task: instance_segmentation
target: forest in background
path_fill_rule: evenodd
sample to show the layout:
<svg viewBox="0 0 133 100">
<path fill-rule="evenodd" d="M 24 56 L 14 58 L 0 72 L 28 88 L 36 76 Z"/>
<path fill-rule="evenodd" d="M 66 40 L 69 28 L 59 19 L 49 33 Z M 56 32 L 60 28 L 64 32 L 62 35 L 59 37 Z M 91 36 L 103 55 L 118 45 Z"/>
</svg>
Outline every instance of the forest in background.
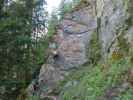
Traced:
<svg viewBox="0 0 133 100">
<path fill-rule="evenodd" d="M 43 63 L 45 63 L 48 56 L 48 54 L 46 54 L 47 46 L 48 48 L 48 43 L 55 32 L 56 28 L 55 26 L 57 25 L 63 16 L 64 13 L 72 8 L 72 1 L 71 3 L 67 2 L 67 5 L 64 0 L 61 3 L 59 9 L 53 11 L 51 17 L 49 17 L 47 9 L 47 2 L 44 0 L 15 0 L 17 1 L 9 0 L 0 0 L 0 72 L 0 99 L 5 100 L 15 100 L 19 95 L 19 94 L 23 93 L 31 81 L 36 78 L 36 77 L 39 73 L 40 68 Z M 77 0 L 74 0 L 73 4 L 77 3 Z"/>
</svg>

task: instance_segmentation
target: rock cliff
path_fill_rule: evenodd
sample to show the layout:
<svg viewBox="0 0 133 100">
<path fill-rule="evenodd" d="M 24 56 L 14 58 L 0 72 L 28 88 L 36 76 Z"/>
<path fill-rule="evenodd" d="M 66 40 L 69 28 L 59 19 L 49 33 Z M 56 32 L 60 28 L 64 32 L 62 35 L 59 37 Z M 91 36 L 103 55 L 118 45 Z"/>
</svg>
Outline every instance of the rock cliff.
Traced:
<svg viewBox="0 0 133 100">
<path fill-rule="evenodd" d="M 54 37 L 54 41 L 58 46 L 56 50 L 56 55 L 53 55 L 49 57 L 48 64 L 44 64 L 41 69 L 39 77 L 38 82 L 41 89 L 39 89 L 40 93 L 41 96 L 44 97 L 55 89 L 56 85 L 56 84 L 59 80 L 63 80 L 65 76 L 69 75 L 69 72 L 73 69 L 78 69 L 78 67 L 88 62 L 89 61 L 88 56 L 88 50 L 90 41 L 92 37 L 93 36 L 91 35 L 96 33 L 98 35 L 98 39 L 101 45 L 101 53 L 104 59 L 112 50 L 113 50 L 118 47 L 118 39 L 121 35 L 125 40 L 126 38 L 129 45 L 132 46 L 133 38 L 133 11 L 132 13 L 133 5 L 133 0 L 85 0 L 89 3 L 83 6 L 80 6 L 80 4 L 76 7 L 70 12 L 66 13 L 62 21 L 58 26 L 56 35 Z M 41 88 L 46 86 L 47 87 L 47 91 L 45 91 L 46 89 Z"/>
</svg>

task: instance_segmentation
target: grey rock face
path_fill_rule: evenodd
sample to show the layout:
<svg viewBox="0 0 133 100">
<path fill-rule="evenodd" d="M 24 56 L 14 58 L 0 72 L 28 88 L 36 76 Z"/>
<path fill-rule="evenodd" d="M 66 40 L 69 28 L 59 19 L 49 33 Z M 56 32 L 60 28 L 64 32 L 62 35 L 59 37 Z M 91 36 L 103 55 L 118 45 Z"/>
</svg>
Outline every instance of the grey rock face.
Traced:
<svg viewBox="0 0 133 100">
<path fill-rule="evenodd" d="M 62 58 L 65 59 L 63 64 L 61 65 L 64 66 L 65 69 L 68 69 L 72 67 L 78 66 L 86 62 L 85 49 L 85 44 L 83 44 L 79 38 L 74 36 L 70 36 L 64 40 L 61 44 L 59 48 L 59 52 L 61 56 L 62 54 Z"/>
<path fill-rule="evenodd" d="M 40 71 L 39 80 L 39 82 L 43 81 L 44 83 L 48 85 L 49 83 L 49 85 L 55 81 L 61 80 L 62 79 L 61 74 L 61 73 L 58 68 L 55 67 L 49 64 L 44 64 L 46 65 L 43 65 Z"/>
<path fill-rule="evenodd" d="M 49 58 L 49 64 L 47 64 L 43 65 L 40 71 L 40 74 L 38 78 L 38 81 L 40 89 L 39 90 L 41 91 L 42 88 L 46 86 L 47 86 L 48 91 L 45 91 L 40 93 L 46 94 L 49 93 L 50 90 L 54 90 L 55 86 L 56 88 L 56 83 L 64 78 L 64 76 L 67 76 L 72 68 L 76 68 L 81 65 L 85 63 L 87 61 L 86 52 L 87 54 L 86 49 L 88 46 L 89 42 L 91 38 L 91 34 L 94 33 L 94 32 L 97 27 L 97 21 L 93 14 L 93 9 L 87 7 L 76 11 L 66 14 L 64 20 L 61 22 L 60 27 L 57 31 L 57 35 L 54 38 L 54 40 L 58 45 L 57 51 L 58 53 L 55 57 Z"/>
<path fill-rule="evenodd" d="M 61 26 L 62 33 L 62 37 L 63 37 L 62 41 L 59 45 L 58 51 L 59 53 L 59 58 L 54 62 L 57 64 L 62 66 L 62 69 L 67 69 L 67 70 L 81 65 L 85 63 L 87 60 L 86 53 L 86 49 L 88 46 L 90 38 L 91 40 L 91 35 L 95 30 L 97 27 L 97 21 L 95 16 L 94 18 L 93 9 L 89 8 L 88 6 L 77 11 L 71 12 L 73 13 L 66 14 L 66 15 L 60 26 Z M 57 32 L 57 36 L 60 35 L 60 31 L 61 32 L 60 30 L 58 34 Z M 59 40 L 58 38 L 57 40 Z"/>
<path fill-rule="evenodd" d="M 99 5 L 97 3 L 97 8 L 99 12 L 98 18 L 99 17 L 101 21 L 101 23 L 99 29 L 100 29 L 100 33 L 99 33 L 101 41 L 102 41 L 103 51 L 103 52 L 107 52 L 107 49 L 109 44 L 116 35 L 120 27 L 122 27 L 125 23 L 126 19 L 128 18 L 128 14 L 126 12 L 124 5 L 124 1 L 122 0 L 100 0 L 96 1 L 101 3 L 101 5 Z"/>
</svg>

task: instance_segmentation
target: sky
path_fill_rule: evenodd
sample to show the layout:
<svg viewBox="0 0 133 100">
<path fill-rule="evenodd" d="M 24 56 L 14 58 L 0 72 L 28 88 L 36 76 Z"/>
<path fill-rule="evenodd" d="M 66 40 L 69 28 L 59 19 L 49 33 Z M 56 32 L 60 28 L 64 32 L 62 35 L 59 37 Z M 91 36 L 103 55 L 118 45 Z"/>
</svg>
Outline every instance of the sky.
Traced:
<svg viewBox="0 0 133 100">
<path fill-rule="evenodd" d="M 59 5 L 61 1 L 62 0 L 46 0 L 48 5 L 47 4 L 48 10 L 48 11 L 51 15 L 51 13 L 56 7 L 57 9 Z"/>
</svg>

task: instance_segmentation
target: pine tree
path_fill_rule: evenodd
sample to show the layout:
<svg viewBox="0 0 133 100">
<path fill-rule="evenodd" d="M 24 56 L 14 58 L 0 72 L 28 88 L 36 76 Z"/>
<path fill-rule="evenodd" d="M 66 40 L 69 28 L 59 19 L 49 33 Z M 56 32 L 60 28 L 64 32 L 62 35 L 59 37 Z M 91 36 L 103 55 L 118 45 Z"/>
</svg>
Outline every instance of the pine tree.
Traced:
<svg viewBox="0 0 133 100">
<path fill-rule="evenodd" d="M 33 28 L 34 38 L 38 38 L 42 35 L 46 33 L 46 24 L 48 16 L 48 12 L 46 10 L 46 6 L 47 4 L 45 0 L 37 0 L 36 5 L 33 12 Z"/>
<path fill-rule="evenodd" d="M 3 100 L 10 100 L 15 100 L 18 94 L 21 93 L 21 90 L 26 88 L 30 81 L 32 77 L 33 69 L 35 68 L 36 62 L 33 58 L 34 53 L 32 52 L 33 50 L 34 42 L 32 38 L 32 19 L 33 9 L 35 5 L 35 1 L 33 0 L 21 0 L 6 2 L 6 0 L 0 0 L 0 45 L 0 71 L 1 69 L 0 78 L 0 88 L 3 88 L 3 91 L 0 91 L 0 98 Z M 8 6 L 5 4 L 8 3 Z M 2 92 L 2 96 L 1 94 Z"/>
</svg>

